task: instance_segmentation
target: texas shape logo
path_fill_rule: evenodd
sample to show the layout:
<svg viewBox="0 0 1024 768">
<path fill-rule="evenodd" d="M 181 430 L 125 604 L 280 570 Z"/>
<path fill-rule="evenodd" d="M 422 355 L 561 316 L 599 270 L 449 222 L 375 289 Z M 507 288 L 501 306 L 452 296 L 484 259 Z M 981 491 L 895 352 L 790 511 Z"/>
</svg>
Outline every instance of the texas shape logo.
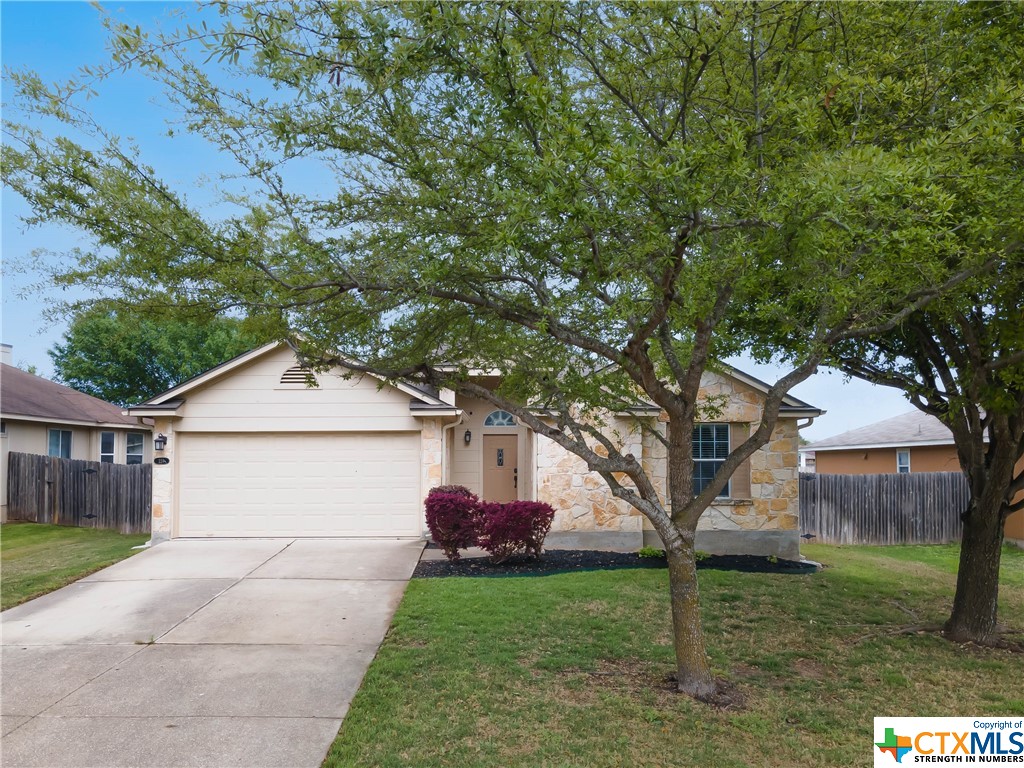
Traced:
<svg viewBox="0 0 1024 768">
<path fill-rule="evenodd" d="M 892 728 L 886 728 L 884 741 L 875 743 L 881 753 L 891 753 L 898 763 L 902 762 L 902 758 L 908 753 L 912 751 L 912 742 L 910 736 L 897 736 Z"/>
</svg>

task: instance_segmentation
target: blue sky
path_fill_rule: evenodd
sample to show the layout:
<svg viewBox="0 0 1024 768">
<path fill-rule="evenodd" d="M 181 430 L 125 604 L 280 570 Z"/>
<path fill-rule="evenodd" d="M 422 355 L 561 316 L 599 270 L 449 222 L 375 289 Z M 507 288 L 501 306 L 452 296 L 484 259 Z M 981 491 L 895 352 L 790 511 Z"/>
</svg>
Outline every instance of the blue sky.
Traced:
<svg viewBox="0 0 1024 768">
<path fill-rule="evenodd" d="M 51 224 L 26 230 L 20 219 L 29 209 L 18 196 L 4 188 L 2 198 L 3 305 L 2 312 L 2 341 L 13 345 L 13 360 L 21 367 L 35 366 L 41 375 L 52 376 L 52 366 L 47 353 L 67 329 L 64 320 L 47 321 L 43 315 L 55 298 L 54 289 L 46 287 L 42 269 L 31 265 L 30 255 L 39 248 L 52 253 L 46 261 L 53 261 L 85 241 L 73 230 Z M 40 2 L 3 0 L 0 4 L 0 57 L 4 68 L 35 70 L 47 80 L 64 80 L 76 76 L 80 66 L 101 64 L 105 58 L 105 31 L 100 23 L 101 12 L 86 2 Z M 222 160 L 198 141 L 184 134 L 168 139 L 165 121 L 172 116 L 155 84 L 131 73 L 104 83 L 88 106 L 99 122 L 116 134 L 134 139 L 142 148 L 144 159 L 179 188 L 191 188 L 190 200 L 203 200 L 206 179 Z M 849 383 L 835 373 L 818 375 L 796 388 L 793 394 L 829 412 L 802 433 L 810 440 L 820 439 L 913 409 L 896 391 L 855 381 Z M 103 5 L 106 11 L 123 20 L 149 27 L 155 24 L 174 25 L 173 12 L 193 12 L 189 3 L 123 2 Z M 757 377 L 771 381 L 779 370 L 740 359 L 730 361 Z M 10 96 L 5 78 L 3 92 L 5 110 Z"/>
</svg>

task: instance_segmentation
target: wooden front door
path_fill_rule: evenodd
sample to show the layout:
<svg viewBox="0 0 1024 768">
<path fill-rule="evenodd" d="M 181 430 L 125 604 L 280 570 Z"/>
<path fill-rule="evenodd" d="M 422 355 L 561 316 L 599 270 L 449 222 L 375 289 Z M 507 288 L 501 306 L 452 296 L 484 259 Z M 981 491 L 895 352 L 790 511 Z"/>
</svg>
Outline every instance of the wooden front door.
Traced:
<svg viewBox="0 0 1024 768">
<path fill-rule="evenodd" d="M 515 433 L 506 435 L 483 435 L 483 500 L 504 503 L 518 499 L 518 462 L 517 451 L 518 437 Z"/>
</svg>

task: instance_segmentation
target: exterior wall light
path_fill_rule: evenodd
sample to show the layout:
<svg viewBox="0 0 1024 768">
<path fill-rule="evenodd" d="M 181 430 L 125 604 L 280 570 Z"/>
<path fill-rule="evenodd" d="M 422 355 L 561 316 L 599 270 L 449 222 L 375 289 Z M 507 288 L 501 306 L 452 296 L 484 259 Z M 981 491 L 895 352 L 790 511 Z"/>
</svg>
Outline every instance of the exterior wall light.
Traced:
<svg viewBox="0 0 1024 768">
<path fill-rule="evenodd" d="M 154 449 L 157 451 L 163 451 L 166 447 L 168 439 L 164 434 L 160 433 L 154 440 Z"/>
<path fill-rule="evenodd" d="M 467 446 L 471 443 L 472 435 L 471 431 L 467 429 L 464 434 L 464 441 Z"/>
</svg>

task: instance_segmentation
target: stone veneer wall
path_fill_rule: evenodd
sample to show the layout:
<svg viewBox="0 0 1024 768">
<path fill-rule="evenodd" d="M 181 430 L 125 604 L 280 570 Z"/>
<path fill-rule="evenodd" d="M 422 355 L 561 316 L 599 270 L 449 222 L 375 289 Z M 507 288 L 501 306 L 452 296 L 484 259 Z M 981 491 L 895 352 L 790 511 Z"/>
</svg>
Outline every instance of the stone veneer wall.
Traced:
<svg viewBox="0 0 1024 768">
<path fill-rule="evenodd" d="M 638 542 L 642 530 L 640 513 L 627 503 L 615 498 L 602 478 L 596 473 L 590 472 L 582 459 L 545 437 L 536 434 L 536 466 L 537 500 L 550 504 L 556 511 L 551 532 L 591 533 L 595 532 L 636 533 Z M 626 420 L 614 418 L 610 427 L 619 433 L 620 440 L 625 442 L 625 450 L 640 458 L 643 453 L 643 440 L 640 431 Z"/>
<path fill-rule="evenodd" d="M 769 441 L 750 458 L 748 468 L 741 467 L 740 472 L 750 471 L 750 499 L 732 499 L 715 504 L 707 509 L 698 524 L 698 531 L 747 531 L 798 530 L 798 441 L 796 419 L 779 419 Z M 747 434 L 756 429 L 761 421 L 763 394 L 734 378 L 711 372 L 705 372 L 699 396 L 709 409 L 704 421 L 747 425 Z"/>
<path fill-rule="evenodd" d="M 729 551 L 734 553 L 775 554 L 792 558 L 798 554 L 798 436 L 796 419 L 780 419 L 768 444 L 757 451 L 739 472 L 750 472 L 750 497 L 724 500 L 709 507 L 698 524 L 698 548 L 703 540 L 708 551 Z M 552 533 L 641 533 L 645 542 L 657 544 L 657 537 L 647 519 L 629 505 L 614 498 L 600 476 L 588 471 L 583 461 L 546 438 L 537 435 L 537 499 L 551 504 L 556 510 Z M 715 373 L 705 373 L 700 395 L 708 405 L 704 421 L 745 425 L 748 434 L 760 424 L 763 394 L 741 382 Z M 609 433 L 615 430 L 627 451 L 640 458 L 646 472 L 664 499 L 667 494 L 666 448 L 652 433 L 642 433 L 632 419 L 614 418 Z"/>
<path fill-rule="evenodd" d="M 797 453 L 795 447 L 798 441 L 796 419 L 779 420 L 768 444 L 757 451 L 750 459 L 751 498 L 725 501 L 713 505 L 707 509 L 698 524 L 698 530 L 733 531 L 737 530 L 754 531 L 785 530 L 796 531 L 799 526 Z M 751 425 L 751 429 L 756 429 L 757 423 Z"/>
<path fill-rule="evenodd" d="M 434 418 L 422 418 L 421 423 L 421 499 L 425 499 L 429 490 L 442 484 L 443 472 L 442 460 L 444 447 L 443 443 L 442 420 Z M 422 531 L 426 532 L 425 518 L 422 522 Z"/>
</svg>

